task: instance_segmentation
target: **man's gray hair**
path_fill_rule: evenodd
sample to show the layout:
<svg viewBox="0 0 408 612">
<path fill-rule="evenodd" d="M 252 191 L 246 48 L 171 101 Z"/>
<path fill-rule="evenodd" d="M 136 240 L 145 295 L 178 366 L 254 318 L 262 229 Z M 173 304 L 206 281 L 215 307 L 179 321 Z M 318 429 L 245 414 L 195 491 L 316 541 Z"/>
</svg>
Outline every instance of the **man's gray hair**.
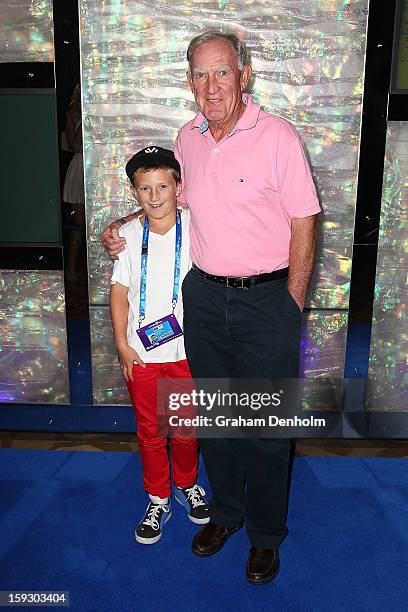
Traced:
<svg viewBox="0 0 408 612">
<path fill-rule="evenodd" d="M 196 48 L 205 43 L 220 39 L 223 39 L 231 42 L 235 49 L 237 54 L 237 62 L 239 70 L 242 70 L 245 66 L 249 64 L 249 54 L 245 44 L 237 35 L 230 33 L 222 33 L 215 30 L 209 30 L 193 38 L 189 44 L 187 51 L 187 58 L 189 65 L 190 73 L 192 69 L 192 60 L 193 54 Z"/>
</svg>

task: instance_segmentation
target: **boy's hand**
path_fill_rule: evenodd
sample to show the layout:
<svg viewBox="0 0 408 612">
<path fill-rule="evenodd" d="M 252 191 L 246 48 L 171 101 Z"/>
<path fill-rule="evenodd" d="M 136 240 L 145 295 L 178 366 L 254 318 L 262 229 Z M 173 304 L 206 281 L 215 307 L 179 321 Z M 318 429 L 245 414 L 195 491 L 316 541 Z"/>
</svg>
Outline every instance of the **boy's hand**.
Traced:
<svg viewBox="0 0 408 612">
<path fill-rule="evenodd" d="M 101 236 L 101 240 L 110 257 L 114 260 L 118 259 L 118 253 L 123 252 L 125 248 L 126 240 L 119 236 L 119 230 L 121 225 L 115 221 L 106 227 Z"/>
<path fill-rule="evenodd" d="M 130 380 L 133 381 L 133 366 L 137 364 L 145 369 L 145 364 L 138 354 L 133 348 L 127 345 L 118 349 L 118 354 L 122 372 L 126 381 Z"/>
</svg>

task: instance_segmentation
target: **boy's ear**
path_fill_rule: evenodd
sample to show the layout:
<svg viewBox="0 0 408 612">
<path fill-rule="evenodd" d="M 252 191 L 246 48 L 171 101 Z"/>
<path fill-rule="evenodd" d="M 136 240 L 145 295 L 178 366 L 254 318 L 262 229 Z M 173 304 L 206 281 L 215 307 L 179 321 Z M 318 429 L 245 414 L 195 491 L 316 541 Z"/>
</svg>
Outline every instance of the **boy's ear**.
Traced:
<svg viewBox="0 0 408 612">
<path fill-rule="evenodd" d="M 135 199 L 137 199 L 137 191 L 136 189 L 132 184 L 130 188 L 132 193 L 132 194 Z"/>
<path fill-rule="evenodd" d="M 182 191 L 182 186 L 181 182 L 178 182 L 176 186 L 176 196 L 179 197 L 181 195 Z"/>
</svg>

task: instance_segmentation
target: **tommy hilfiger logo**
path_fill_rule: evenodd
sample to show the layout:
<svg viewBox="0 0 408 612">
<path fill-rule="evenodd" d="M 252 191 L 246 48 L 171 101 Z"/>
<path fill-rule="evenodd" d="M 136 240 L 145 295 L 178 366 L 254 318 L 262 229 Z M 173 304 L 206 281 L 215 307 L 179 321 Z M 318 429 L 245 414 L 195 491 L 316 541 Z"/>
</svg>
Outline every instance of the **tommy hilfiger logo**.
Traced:
<svg viewBox="0 0 408 612">
<path fill-rule="evenodd" d="M 158 151 L 159 150 L 155 147 L 149 147 L 144 150 L 145 153 L 157 153 Z"/>
</svg>

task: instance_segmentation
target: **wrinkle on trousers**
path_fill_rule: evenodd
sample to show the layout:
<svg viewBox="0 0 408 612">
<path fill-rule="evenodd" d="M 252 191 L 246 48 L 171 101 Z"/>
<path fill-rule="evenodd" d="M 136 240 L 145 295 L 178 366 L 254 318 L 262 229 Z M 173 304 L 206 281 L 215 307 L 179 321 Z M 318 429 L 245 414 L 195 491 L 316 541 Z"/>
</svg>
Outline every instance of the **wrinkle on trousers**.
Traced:
<svg viewBox="0 0 408 612">
<path fill-rule="evenodd" d="M 170 463 L 167 448 L 167 437 L 158 435 L 157 386 L 159 380 L 165 378 L 190 378 L 191 374 L 186 359 L 177 362 L 159 363 L 147 363 L 145 368 L 135 365 L 133 369 L 133 381 L 127 381 L 128 390 L 134 409 L 137 425 L 137 436 L 143 470 L 144 489 L 149 493 L 163 498 L 171 495 Z M 176 486 L 183 488 L 189 487 L 196 483 L 198 463 L 198 443 L 195 437 L 185 438 L 175 437 L 170 440 L 170 453 L 173 481 Z"/>
<path fill-rule="evenodd" d="M 184 279 L 183 288 L 185 348 L 193 378 L 298 378 L 301 313 L 287 289 L 286 279 L 279 279 L 260 284 L 248 290 L 230 288 L 204 278 L 192 268 Z M 246 529 L 252 545 L 264 548 L 277 548 L 288 532 L 286 525 L 290 451 L 291 443 L 289 439 L 259 438 L 218 438 L 200 438 L 200 445 L 213 496 L 210 503 L 211 521 L 226 527 L 235 527 L 246 515 Z"/>
</svg>

